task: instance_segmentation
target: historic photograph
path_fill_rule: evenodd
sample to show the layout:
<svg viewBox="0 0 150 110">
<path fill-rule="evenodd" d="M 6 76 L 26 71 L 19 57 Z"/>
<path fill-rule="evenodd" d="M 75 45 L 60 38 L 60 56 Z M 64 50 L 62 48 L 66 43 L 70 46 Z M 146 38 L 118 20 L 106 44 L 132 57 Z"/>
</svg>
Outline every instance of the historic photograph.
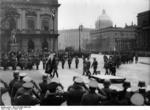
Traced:
<svg viewBox="0 0 150 110">
<path fill-rule="evenodd" d="M 80 106 L 150 106 L 150 0 L 0 0 L 0 106 Z"/>
</svg>

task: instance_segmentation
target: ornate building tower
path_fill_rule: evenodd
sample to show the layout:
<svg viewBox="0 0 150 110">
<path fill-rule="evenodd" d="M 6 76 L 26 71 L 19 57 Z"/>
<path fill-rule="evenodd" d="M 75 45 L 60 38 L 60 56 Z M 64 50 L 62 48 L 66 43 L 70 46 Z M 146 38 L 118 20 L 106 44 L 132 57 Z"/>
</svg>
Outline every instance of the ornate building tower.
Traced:
<svg viewBox="0 0 150 110">
<path fill-rule="evenodd" d="M 1 47 L 3 52 L 7 52 L 11 50 L 12 50 L 12 43 L 16 44 L 17 48 L 14 48 L 18 50 L 31 51 L 42 50 L 57 51 L 58 49 L 58 35 L 59 37 L 58 30 L 58 8 L 60 5 L 57 0 L 1 0 L 0 6 L 1 10 L 0 18 L 1 24 L 1 37 L 0 41 Z"/>
</svg>

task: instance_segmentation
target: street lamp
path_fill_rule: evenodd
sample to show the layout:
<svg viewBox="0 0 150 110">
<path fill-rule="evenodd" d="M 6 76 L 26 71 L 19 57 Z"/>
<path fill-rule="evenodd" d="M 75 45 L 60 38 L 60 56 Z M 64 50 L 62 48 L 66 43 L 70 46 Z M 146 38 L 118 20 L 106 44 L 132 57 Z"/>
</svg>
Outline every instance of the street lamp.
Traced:
<svg viewBox="0 0 150 110">
<path fill-rule="evenodd" d="M 81 51 L 81 46 L 80 41 L 81 43 L 81 38 L 80 31 L 81 33 L 83 29 L 83 25 L 79 25 L 79 54 Z"/>
</svg>

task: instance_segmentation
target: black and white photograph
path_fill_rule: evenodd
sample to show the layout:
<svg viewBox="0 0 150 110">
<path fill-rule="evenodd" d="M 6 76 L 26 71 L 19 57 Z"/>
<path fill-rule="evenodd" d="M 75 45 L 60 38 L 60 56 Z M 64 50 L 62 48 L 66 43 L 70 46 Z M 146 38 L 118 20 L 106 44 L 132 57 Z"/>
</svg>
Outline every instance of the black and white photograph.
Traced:
<svg viewBox="0 0 150 110">
<path fill-rule="evenodd" d="M 82 106 L 83 108 L 89 106 L 101 107 L 120 106 L 148 107 L 150 104 L 150 0 L 0 0 L 0 109 L 5 110 L 22 110 L 22 107 L 33 107 L 32 110 L 40 110 L 40 108 L 34 109 L 34 107 L 71 106 Z M 19 108 L 10 108 L 15 106 Z"/>
</svg>

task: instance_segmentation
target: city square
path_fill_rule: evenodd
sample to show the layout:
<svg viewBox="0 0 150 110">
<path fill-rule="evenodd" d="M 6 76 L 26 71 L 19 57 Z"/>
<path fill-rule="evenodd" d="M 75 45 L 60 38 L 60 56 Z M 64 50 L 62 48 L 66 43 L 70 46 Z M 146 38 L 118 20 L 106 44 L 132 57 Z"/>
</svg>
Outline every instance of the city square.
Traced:
<svg viewBox="0 0 150 110">
<path fill-rule="evenodd" d="M 104 105 L 102 106 L 113 105 L 117 106 L 120 105 L 141 105 L 139 106 L 150 105 L 150 37 L 150 12 L 148 4 L 149 0 L 135 2 L 137 1 L 114 0 L 110 2 L 107 0 L 98 1 L 86 0 L 80 1 L 66 0 L 62 1 L 58 0 L 0 0 L 0 105 L 10 106 L 27 105 L 31 106 L 36 105 L 42 106 L 61 105 L 81 106 L 88 105 Z"/>
</svg>

